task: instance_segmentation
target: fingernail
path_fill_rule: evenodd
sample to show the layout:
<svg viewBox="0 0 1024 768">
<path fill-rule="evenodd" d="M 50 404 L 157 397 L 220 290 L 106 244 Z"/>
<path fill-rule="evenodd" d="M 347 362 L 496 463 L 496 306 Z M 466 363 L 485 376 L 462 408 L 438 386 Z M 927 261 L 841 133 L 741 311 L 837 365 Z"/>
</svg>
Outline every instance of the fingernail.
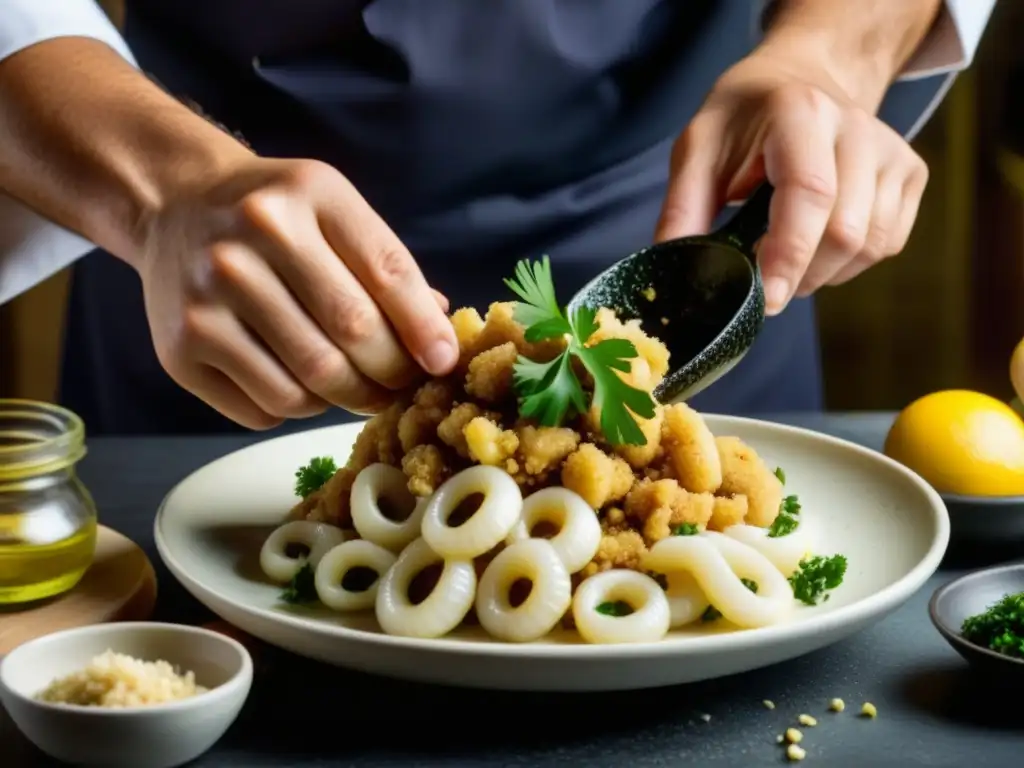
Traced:
<svg viewBox="0 0 1024 768">
<path fill-rule="evenodd" d="M 458 351 L 453 344 L 445 340 L 438 340 L 431 344 L 422 355 L 421 364 L 427 372 L 436 375 L 442 375 L 448 373 L 458 360 Z"/>
<path fill-rule="evenodd" d="M 768 314 L 776 314 L 782 311 L 788 301 L 790 294 L 790 287 L 789 283 L 785 278 L 777 277 L 769 277 L 764 282 L 764 289 L 766 305 L 766 310 Z"/>
</svg>

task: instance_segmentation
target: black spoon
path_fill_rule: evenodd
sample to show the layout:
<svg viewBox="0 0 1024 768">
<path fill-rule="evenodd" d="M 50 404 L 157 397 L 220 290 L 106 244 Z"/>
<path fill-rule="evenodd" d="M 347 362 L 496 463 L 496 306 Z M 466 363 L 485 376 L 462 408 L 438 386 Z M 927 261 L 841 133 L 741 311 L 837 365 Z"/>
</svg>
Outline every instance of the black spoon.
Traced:
<svg viewBox="0 0 1024 768">
<path fill-rule="evenodd" d="M 767 229 L 769 207 L 773 188 L 764 182 L 724 226 L 712 234 L 682 238 L 653 245 L 623 259 L 594 278 L 569 303 L 570 312 L 581 306 L 615 308 L 621 319 L 639 319 L 645 332 L 662 340 L 670 351 L 670 371 L 653 394 L 662 403 L 684 400 L 700 392 L 730 370 L 746 354 L 763 325 L 765 303 L 763 287 L 753 247 Z"/>
</svg>

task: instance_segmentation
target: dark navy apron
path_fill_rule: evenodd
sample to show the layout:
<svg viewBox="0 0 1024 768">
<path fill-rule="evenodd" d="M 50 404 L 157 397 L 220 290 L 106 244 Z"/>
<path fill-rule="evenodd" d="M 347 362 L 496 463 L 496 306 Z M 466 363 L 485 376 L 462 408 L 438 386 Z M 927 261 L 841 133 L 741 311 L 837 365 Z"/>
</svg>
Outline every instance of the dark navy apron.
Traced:
<svg viewBox="0 0 1024 768">
<path fill-rule="evenodd" d="M 501 282 L 519 258 L 551 254 L 560 295 L 566 300 L 598 270 L 651 241 L 664 192 L 670 147 L 720 73 L 751 50 L 754 26 L 748 0 L 303 0 L 127 0 L 126 36 L 142 67 L 177 97 L 195 102 L 215 121 L 239 133 L 263 156 L 319 158 L 343 172 L 406 243 L 432 283 L 457 305 L 485 305 L 506 297 Z M 148 331 L 139 280 L 130 268 L 99 250 L 74 267 L 61 397 L 97 433 L 199 433 L 240 429 L 176 386 L 159 366 Z M 813 301 L 803 300 L 769 321 L 751 352 L 733 372 L 693 401 L 706 412 L 755 413 L 820 409 L 823 396 Z M 935 79 L 895 86 L 882 113 L 891 125 L 905 132 L 916 120 L 941 84 Z"/>
</svg>

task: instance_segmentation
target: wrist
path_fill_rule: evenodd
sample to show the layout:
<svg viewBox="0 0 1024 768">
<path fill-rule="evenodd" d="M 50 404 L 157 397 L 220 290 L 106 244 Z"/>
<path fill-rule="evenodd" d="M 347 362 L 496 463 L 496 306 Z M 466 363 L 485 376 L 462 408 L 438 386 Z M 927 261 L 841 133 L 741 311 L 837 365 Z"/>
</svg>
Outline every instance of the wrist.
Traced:
<svg viewBox="0 0 1024 768">
<path fill-rule="evenodd" d="M 942 7 L 942 0 L 859 0 L 855 3 L 837 3 L 832 0 L 773 0 L 764 19 L 765 35 L 759 50 L 790 61 L 808 71 L 819 71 L 840 87 L 851 100 L 872 113 L 876 111 L 889 87 L 929 32 Z"/>
</svg>

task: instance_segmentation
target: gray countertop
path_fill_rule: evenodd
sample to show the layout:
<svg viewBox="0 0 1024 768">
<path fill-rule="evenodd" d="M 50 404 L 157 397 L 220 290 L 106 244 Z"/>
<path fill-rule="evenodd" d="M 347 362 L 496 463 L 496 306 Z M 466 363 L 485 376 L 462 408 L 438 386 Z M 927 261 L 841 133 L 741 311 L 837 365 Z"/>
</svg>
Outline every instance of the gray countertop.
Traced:
<svg viewBox="0 0 1024 768">
<path fill-rule="evenodd" d="M 1024 723 L 1018 690 L 1004 695 L 976 677 L 931 627 L 925 606 L 934 588 L 963 571 L 946 566 L 895 614 L 851 639 L 799 659 L 742 675 L 688 686 L 630 693 L 571 695 L 504 694 L 413 685 L 323 667 L 269 648 L 258 654 L 258 678 L 242 716 L 214 750 L 194 764 L 202 768 L 448 766 L 564 766 L 653 768 L 657 766 L 759 766 L 786 763 L 774 737 L 805 711 L 818 719 L 818 727 L 805 728 L 806 765 L 849 766 L 947 766 L 954 768 L 1021 765 L 1024 748 Z M 162 567 L 153 546 L 152 519 L 161 497 L 178 480 L 201 465 L 254 439 L 250 437 L 93 439 L 80 473 L 98 502 L 104 524 L 124 532 L 148 551 L 160 579 L 159 620 L 198 622 L 209 618 Z M 886 414 L 776 417 L 878 449 L 892 418 Z M 0 767 L 33 768 L 51 764 L 26 743 L 0 709 Z M 878 719 L 868 720 L 855 716 L 864 700 L 877 704 Z M 845 699 L 848 711 L 837 715 L 826 710 L 833 696 Z M 774 700 L 776 709 L 765 709 L 763 699 Z"/>
</svg>

